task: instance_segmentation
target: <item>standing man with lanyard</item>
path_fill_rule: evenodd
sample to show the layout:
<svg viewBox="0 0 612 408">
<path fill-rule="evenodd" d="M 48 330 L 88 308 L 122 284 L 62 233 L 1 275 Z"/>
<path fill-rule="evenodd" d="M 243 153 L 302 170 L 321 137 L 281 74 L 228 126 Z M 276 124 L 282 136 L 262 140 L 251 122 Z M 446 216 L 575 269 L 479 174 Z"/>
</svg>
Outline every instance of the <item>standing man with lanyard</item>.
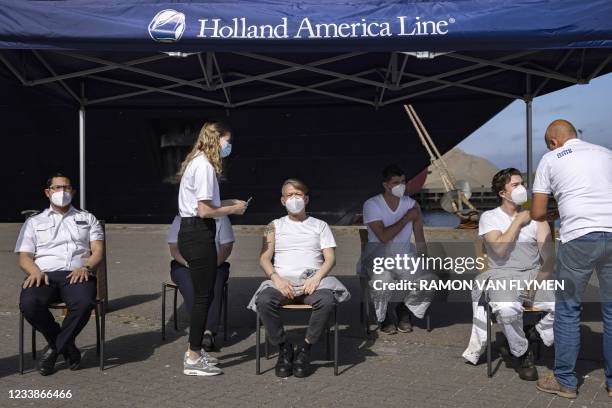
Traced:
<svg viewBox="0 0 612 408">
<path fill-rule="evenodd" d="M 181 222 L 178 237 L 178 250 L 189 266 L 195 297 L 190 316 L 189 347 L 183 358 L 185 375 L 200 376 L 217 375 L 223 373 L 216 365 L 217 361 L 208 355 L 202 348 L 203 337 L 207 321 L 208 310 L 212 300 L 217 272 L 217 254 L 215 242 L 215 218 L 233 214 L 243 214 L 247 205 L 245 201 L 237 200 L 220 200 L 218 177 L 222 172 L 221 159 L 228 156 L 231 151 L 231 134 L 228 128 L 218 122 L 206 122 L 202 128 L 195 145 L 182 164 L 180 172 L 181 177 L 178 200 Z"/>
<path fill-rule="evenodd" d="M 561 243 L 557 252 L 556 279 L 564 284 L 564 289 L 556 292 L 556 314 L 554 323 L 555 353 L 554 372 L 538 381 L 536 386 L 539 390 L 568 398 L 576 398 L 578 384 L 575 368 L 580 346 L 580 319 L 582 298 L 593 271 L 597 271 L 599 283 L 604 330 L 603 345 L 607 393 L 612 397 L 612 151 L 604 147 L 579 140 L 574 126 L 566 120 L 555 120 L 548 127 L 545 134 L 545 142 L 550 152 L 544 155 L 538 167 L 533 189 L 532 219 L 539 221 L 546 220 L 549 194 L 553 194 L 558 204 L 561 225 L 560 232 Z"/>
</svg>

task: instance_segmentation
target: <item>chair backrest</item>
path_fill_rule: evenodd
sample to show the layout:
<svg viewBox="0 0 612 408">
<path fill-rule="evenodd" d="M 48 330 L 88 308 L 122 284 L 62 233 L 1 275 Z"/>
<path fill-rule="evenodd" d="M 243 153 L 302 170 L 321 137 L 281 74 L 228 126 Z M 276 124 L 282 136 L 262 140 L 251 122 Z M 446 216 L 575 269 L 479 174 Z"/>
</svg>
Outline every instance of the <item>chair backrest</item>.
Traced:
<svg viewBox="0 0 612 408">
<path fill-rule="evenodd" d="M 107 241 L 106 234 L 105 221 L 99 221 L 101 225 L 103 231 L 104 237 L 104 250 L 103 257 L 101 262 L 98 266 L 96 271 L 97 287 L 97 300 L 108 300 L 107 272 Z"/>
<path fill-rule="evenodd" d="M 475 257 L 477 258 L 481 258 L 483 260 L 484 268 L 479 271 L 479 272 L 483 272 L 487 270 L 489 268 L 488 261 L 488 257 L 484 256 L 486 255 L 486 251 L 485 242 L 483 238 L 479 236 L 475 241 L 474 244 Z"/>
<path fill-rule="evenodd" d="M 363 226 L 364 227 L 359 227 L 359 232 L 361 247 L 361 251 L 363 252 L 368 242 L 368 232 L 367 227 Z"/>
</svg>

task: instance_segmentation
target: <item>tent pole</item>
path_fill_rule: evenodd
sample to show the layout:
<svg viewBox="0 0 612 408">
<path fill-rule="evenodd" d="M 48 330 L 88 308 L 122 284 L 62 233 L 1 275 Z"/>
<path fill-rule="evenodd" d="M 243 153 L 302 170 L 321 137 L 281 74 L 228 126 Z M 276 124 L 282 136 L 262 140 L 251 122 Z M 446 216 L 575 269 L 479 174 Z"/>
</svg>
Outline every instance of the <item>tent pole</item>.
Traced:
<svg viewBox="0 0 612 408">
<path fill-rule="evenodd" d="M 80 208 L 85 211 L 86 207 L 86 199 L 85 166 L 85 108 L 81 105 L 79 109 L 79 178 L 80 186 L 79 190 L 80 192 Z"/>
<path fill-rule="evenodd" d="M 527 156 L 527 187 L 532 189 L 533 183 L 533 151 L 532 118 L 532 100 L 528 99 L 525 101 L 526 105 L 526 136 L 527 142 L 526 146 Z"/>
</svg>

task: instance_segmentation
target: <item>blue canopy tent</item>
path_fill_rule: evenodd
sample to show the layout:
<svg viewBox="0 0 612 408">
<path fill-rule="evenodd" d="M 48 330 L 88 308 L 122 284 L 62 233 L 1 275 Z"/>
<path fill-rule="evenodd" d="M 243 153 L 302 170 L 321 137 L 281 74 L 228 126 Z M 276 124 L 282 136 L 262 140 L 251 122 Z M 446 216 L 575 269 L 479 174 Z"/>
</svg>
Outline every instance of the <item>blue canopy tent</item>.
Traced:
<svg viewBox="0 0 612 408">
<path fill-rule="evenodd" d="M 0 1 L 0 86 L 8 95 L 20 95 L 24 102 L 37 98 L 36 89 L 44 89 L 46 95 L 79 108 L 80 204 L 85 209 L 85 111 L 141 107 L 158 111 L 166 108 L 205 109 L 236 115 L 238 126 L 248 132 L 257 124 L 265 127 L 262 112 L 291 109 L 292 118 L 308 133 L 323 123 L 330 134 L 320 134 L 317 143 L 326 143 L 343 122 L 355 122 L 373 112 L 380 113 L 362 133 L 329 148 L 328 155 L 317 160 L 317 165 L 351 151 L 346 163 L 338 159 L 339 166 L 377 156 L 376 165 L 396 155 L 412 166 L 409 173 L 426 167 L 428 158 L 414 147 L 417 140 L 398 140 L 390 150 L 373 142 L 383 134 L 404 135 L 412 133 L 408 120 L 399 108 L 407 102 L 414 104 L 444 153 L 515 99 L 525 101 L 528 175 L 533 172 L 531 120 L 533 98 L 575 84 L 583 84 L 612 70 L 612 4 L 608 1 L 501 1 L 497 0 L 427 1 L 144 1 Z M 244 140 L 241 180 L 225 190 L 240 191 L 259 182 L 263 176 L 250 174 L 245 168 L 260 165 L 261 157 L 272 158 L 286 152 L 276 146 L 284 135 L 266 129 L 267 136 Z M 305 140 L 291 140 L 306 157 L 315 150 Z M 326 170 L 320 176 L 338 190 L 334 177 Z M 357 182 L 373 182 L 377 187 L 376 174 L 370 179 L 357 176 Z M 391 124 L 391 116 L 400 117 L 404 127 Z M 14 86 L 16 82 L 29 91 L 23 94 Z M 313 112 L 326 119 L 321 122 L 312 119 Z M 287 113 L 274 119 L 282 122 Z"/>
</svg>

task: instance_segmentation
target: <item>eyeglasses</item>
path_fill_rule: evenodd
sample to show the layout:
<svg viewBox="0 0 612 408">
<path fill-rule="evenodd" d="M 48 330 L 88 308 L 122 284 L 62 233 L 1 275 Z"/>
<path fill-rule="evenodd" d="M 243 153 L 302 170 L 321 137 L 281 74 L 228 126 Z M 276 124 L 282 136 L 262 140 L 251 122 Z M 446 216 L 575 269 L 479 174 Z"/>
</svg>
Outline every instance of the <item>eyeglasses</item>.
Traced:
<svg viewBox="0 0 612 408">
<path fill-rule="evenodd" d="M 49 189 L 56 192 L 59 191 L 65 191 L 69 192 L 73 190 L 73 187 L 70 185 L 53 185 L 49 187 Z"/>
</svg>

